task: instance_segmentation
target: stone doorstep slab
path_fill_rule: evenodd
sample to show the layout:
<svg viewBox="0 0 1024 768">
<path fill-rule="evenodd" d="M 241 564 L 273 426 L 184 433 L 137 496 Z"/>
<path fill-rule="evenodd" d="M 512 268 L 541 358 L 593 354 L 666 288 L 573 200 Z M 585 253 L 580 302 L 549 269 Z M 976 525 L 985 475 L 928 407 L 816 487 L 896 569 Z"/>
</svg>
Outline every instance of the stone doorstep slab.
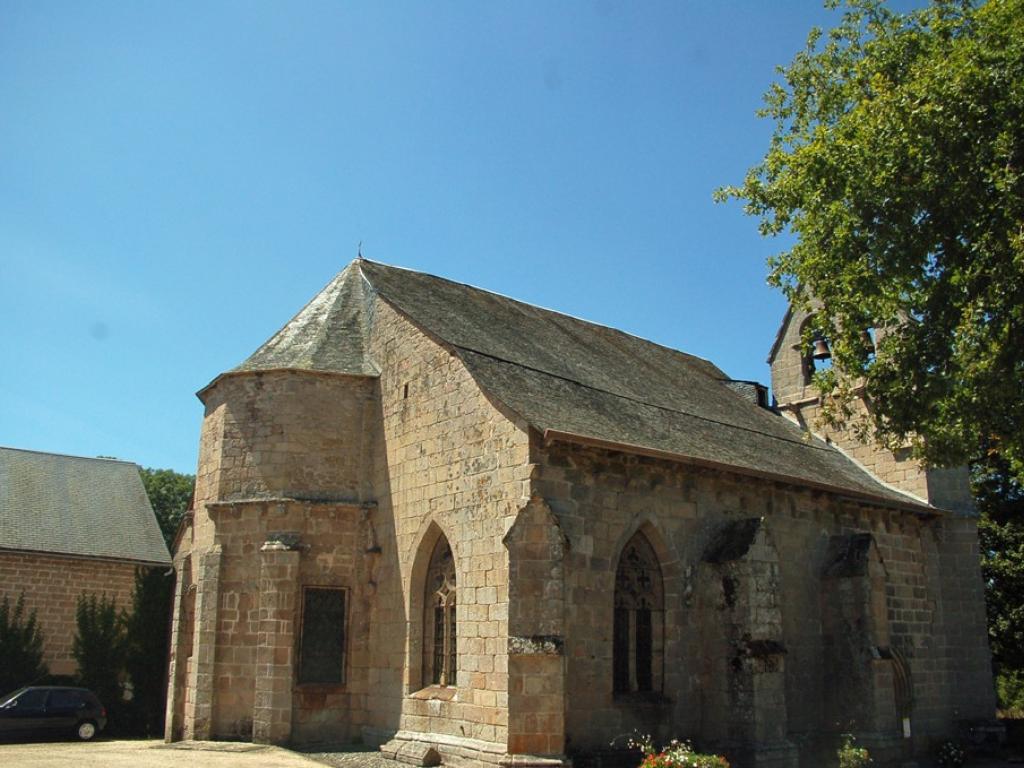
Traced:
<svg viewBox="0 0 1024 768">
<path fill-rule="evenodd" d="M 519 754 L 510 754 L 501 759 L 498 764 L 502 768 L 560 768 L 569 765 L 569 761 L 558 758 L 550 758 L 531 755 Z"/>
<path fill-rule="evenodd" d="M 211 741 L 201 740 L 192 740 L 152 745 L 151 749 L 162 749 L 220 752 L 231 753 L 257 752 L 270 750 L 276 748 L 270 745 L 263 745 L 244 742 Z"/>
<path fill-rule="evenodd" d="M 570 764 L 566 759 L 494 751 L 492 744 L 486 744 L 490 749 L 478 749 L 485 743 L 467 739 L 440 736 L 437 742 L 430 741 L 400 732 L 394 738 L 380 746 L 379 750 L 382 756 L 406 764 L 429 768 L 444 764 L 443 752 L 450 752 L 460 758 L 474 760 L 482 764 L 488 764 L 503 768 L 562 768 Z"/>
</svg>

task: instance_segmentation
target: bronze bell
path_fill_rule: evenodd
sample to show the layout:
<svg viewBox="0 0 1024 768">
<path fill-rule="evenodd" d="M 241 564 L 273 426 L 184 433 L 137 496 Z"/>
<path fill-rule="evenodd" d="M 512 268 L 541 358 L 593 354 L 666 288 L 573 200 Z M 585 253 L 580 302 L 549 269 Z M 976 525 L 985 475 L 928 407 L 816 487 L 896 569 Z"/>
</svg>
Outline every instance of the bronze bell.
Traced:
<svg viewBox="0 0 1024 768">
<path fill-rule="evenodd" d="M 816 360 L 825 360 L 831 357 L 830 349 L 828 343 L 825 338 L 821 336 L 817 336 L 813 341 L 812 357 Z"/>
</svg>

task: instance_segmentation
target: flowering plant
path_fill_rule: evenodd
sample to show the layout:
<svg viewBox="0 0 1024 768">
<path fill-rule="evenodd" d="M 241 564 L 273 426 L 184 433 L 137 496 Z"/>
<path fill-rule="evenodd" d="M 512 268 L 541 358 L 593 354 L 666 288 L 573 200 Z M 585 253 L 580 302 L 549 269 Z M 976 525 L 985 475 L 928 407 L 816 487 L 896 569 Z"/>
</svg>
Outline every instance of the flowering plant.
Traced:
<svg viewBox="0 0 1024 768">
<path fill-rule="evenodd" d="M 627 744 L 632 748 L 641 750 L 645 756 L 639 768 L 730 768 L 728 761 L 722 756 L 694 752 L 692 745 L 688 741 L 673 740 L 659 750 L 654 745 L 650 737 L 646 735 L 630 739 Z"/>
<path fill-rule="evenodd" d="M 953 741 L 947 741 L 939 747 L 936 758 L 937 764 L 941 768 L 959 768 L 966 762 L 966 754 L 963 748 Z"/>
<path fill-rule="evenodd" d="M 855 746 L 855 741 L 852 735 L 845 734 L 842 744 L 837 753 L 840 768 L 866 768 L 872 765 L 873 761 L 867 749 L 862 747 Z"/>
</svg>

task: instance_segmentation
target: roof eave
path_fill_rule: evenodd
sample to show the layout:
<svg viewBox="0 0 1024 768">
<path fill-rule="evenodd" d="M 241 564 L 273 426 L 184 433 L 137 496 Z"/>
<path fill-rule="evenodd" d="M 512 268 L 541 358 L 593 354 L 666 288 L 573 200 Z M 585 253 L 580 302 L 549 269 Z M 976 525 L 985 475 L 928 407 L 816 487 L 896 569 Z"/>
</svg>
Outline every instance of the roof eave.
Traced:
<svg viewBox="0 0 1024 768">
<path fill-rule="evenodd" d="M 917 502 L 909 498 L 905 501 L 888 498 L 820 482 L 811 481 L 801 478 L 732 465 L 638 445 L 613 441 L 545 428 L 543 438 L 545 444 L 557 441 L 617 451 L 749 476 L 771 481 L 801 486 L 857 501 L 911 512 L 920 517 L 936 517 L 942 514 L 942 510 L 922 502 Z"/>
<path fill-rule="evenodd" d="M 128 557 L 121 557 L 110 555 L 92 555 L 79 553 L 4 547 L 0 547 L 0 552 L 74 559 L 79 559 L 92 561 L 113 562 L 135 565 L 136 566 L 169 567 L 173 564 L 170 556 L 165 560 L 158 560 Z"/>
<path fill-rule="evenodd" d="M 241 370 L 236 369 L 224 372 L 217 376 L 206 385 L 195 393 L 197 398 L 205 404 L 205 395 L 222 381 L 229 378 L 251 375 L 260 375 L 271 373 L 291 372 L 319 376 L 379 379 L 379 373 L 353 373 L 337 371 L 324 371 L 298 367 L 281 367 L 279 368 L 253 369 Z"/>
</svg>

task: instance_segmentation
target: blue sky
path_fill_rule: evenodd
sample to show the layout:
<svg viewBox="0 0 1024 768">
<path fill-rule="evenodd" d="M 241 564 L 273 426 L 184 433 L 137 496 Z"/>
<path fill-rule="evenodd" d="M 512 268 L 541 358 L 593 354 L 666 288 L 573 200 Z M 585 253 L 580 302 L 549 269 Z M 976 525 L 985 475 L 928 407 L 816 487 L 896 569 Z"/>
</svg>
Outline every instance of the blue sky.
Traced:
<svg viewBox="0 0 1024 768">
<path fill-rule="evenodd" d="M 193 393 L 258 348 L 355 255 L 359 241 L 367 258 L 437 274 L 612 326 L 711 359 L 733 377 L 767 381 L 766 355 L 785 307 L 782 296 L 765 285 L 765 258 L 784 244 L 762 240 L 738 204 L 713 204 L 714 187 L 739 180 L 765 151 L 772 126 L 754 114 L 778 64 L 789 62 L 813 24 L 831 25 L 836 16 L 814 0 L 723 2 L 65 2 L 5 0 L 0 15 L 0 445 L 82 455 L 110 455 L 147 465 L 194 473 L 202 407 Z"/>
</svg>

